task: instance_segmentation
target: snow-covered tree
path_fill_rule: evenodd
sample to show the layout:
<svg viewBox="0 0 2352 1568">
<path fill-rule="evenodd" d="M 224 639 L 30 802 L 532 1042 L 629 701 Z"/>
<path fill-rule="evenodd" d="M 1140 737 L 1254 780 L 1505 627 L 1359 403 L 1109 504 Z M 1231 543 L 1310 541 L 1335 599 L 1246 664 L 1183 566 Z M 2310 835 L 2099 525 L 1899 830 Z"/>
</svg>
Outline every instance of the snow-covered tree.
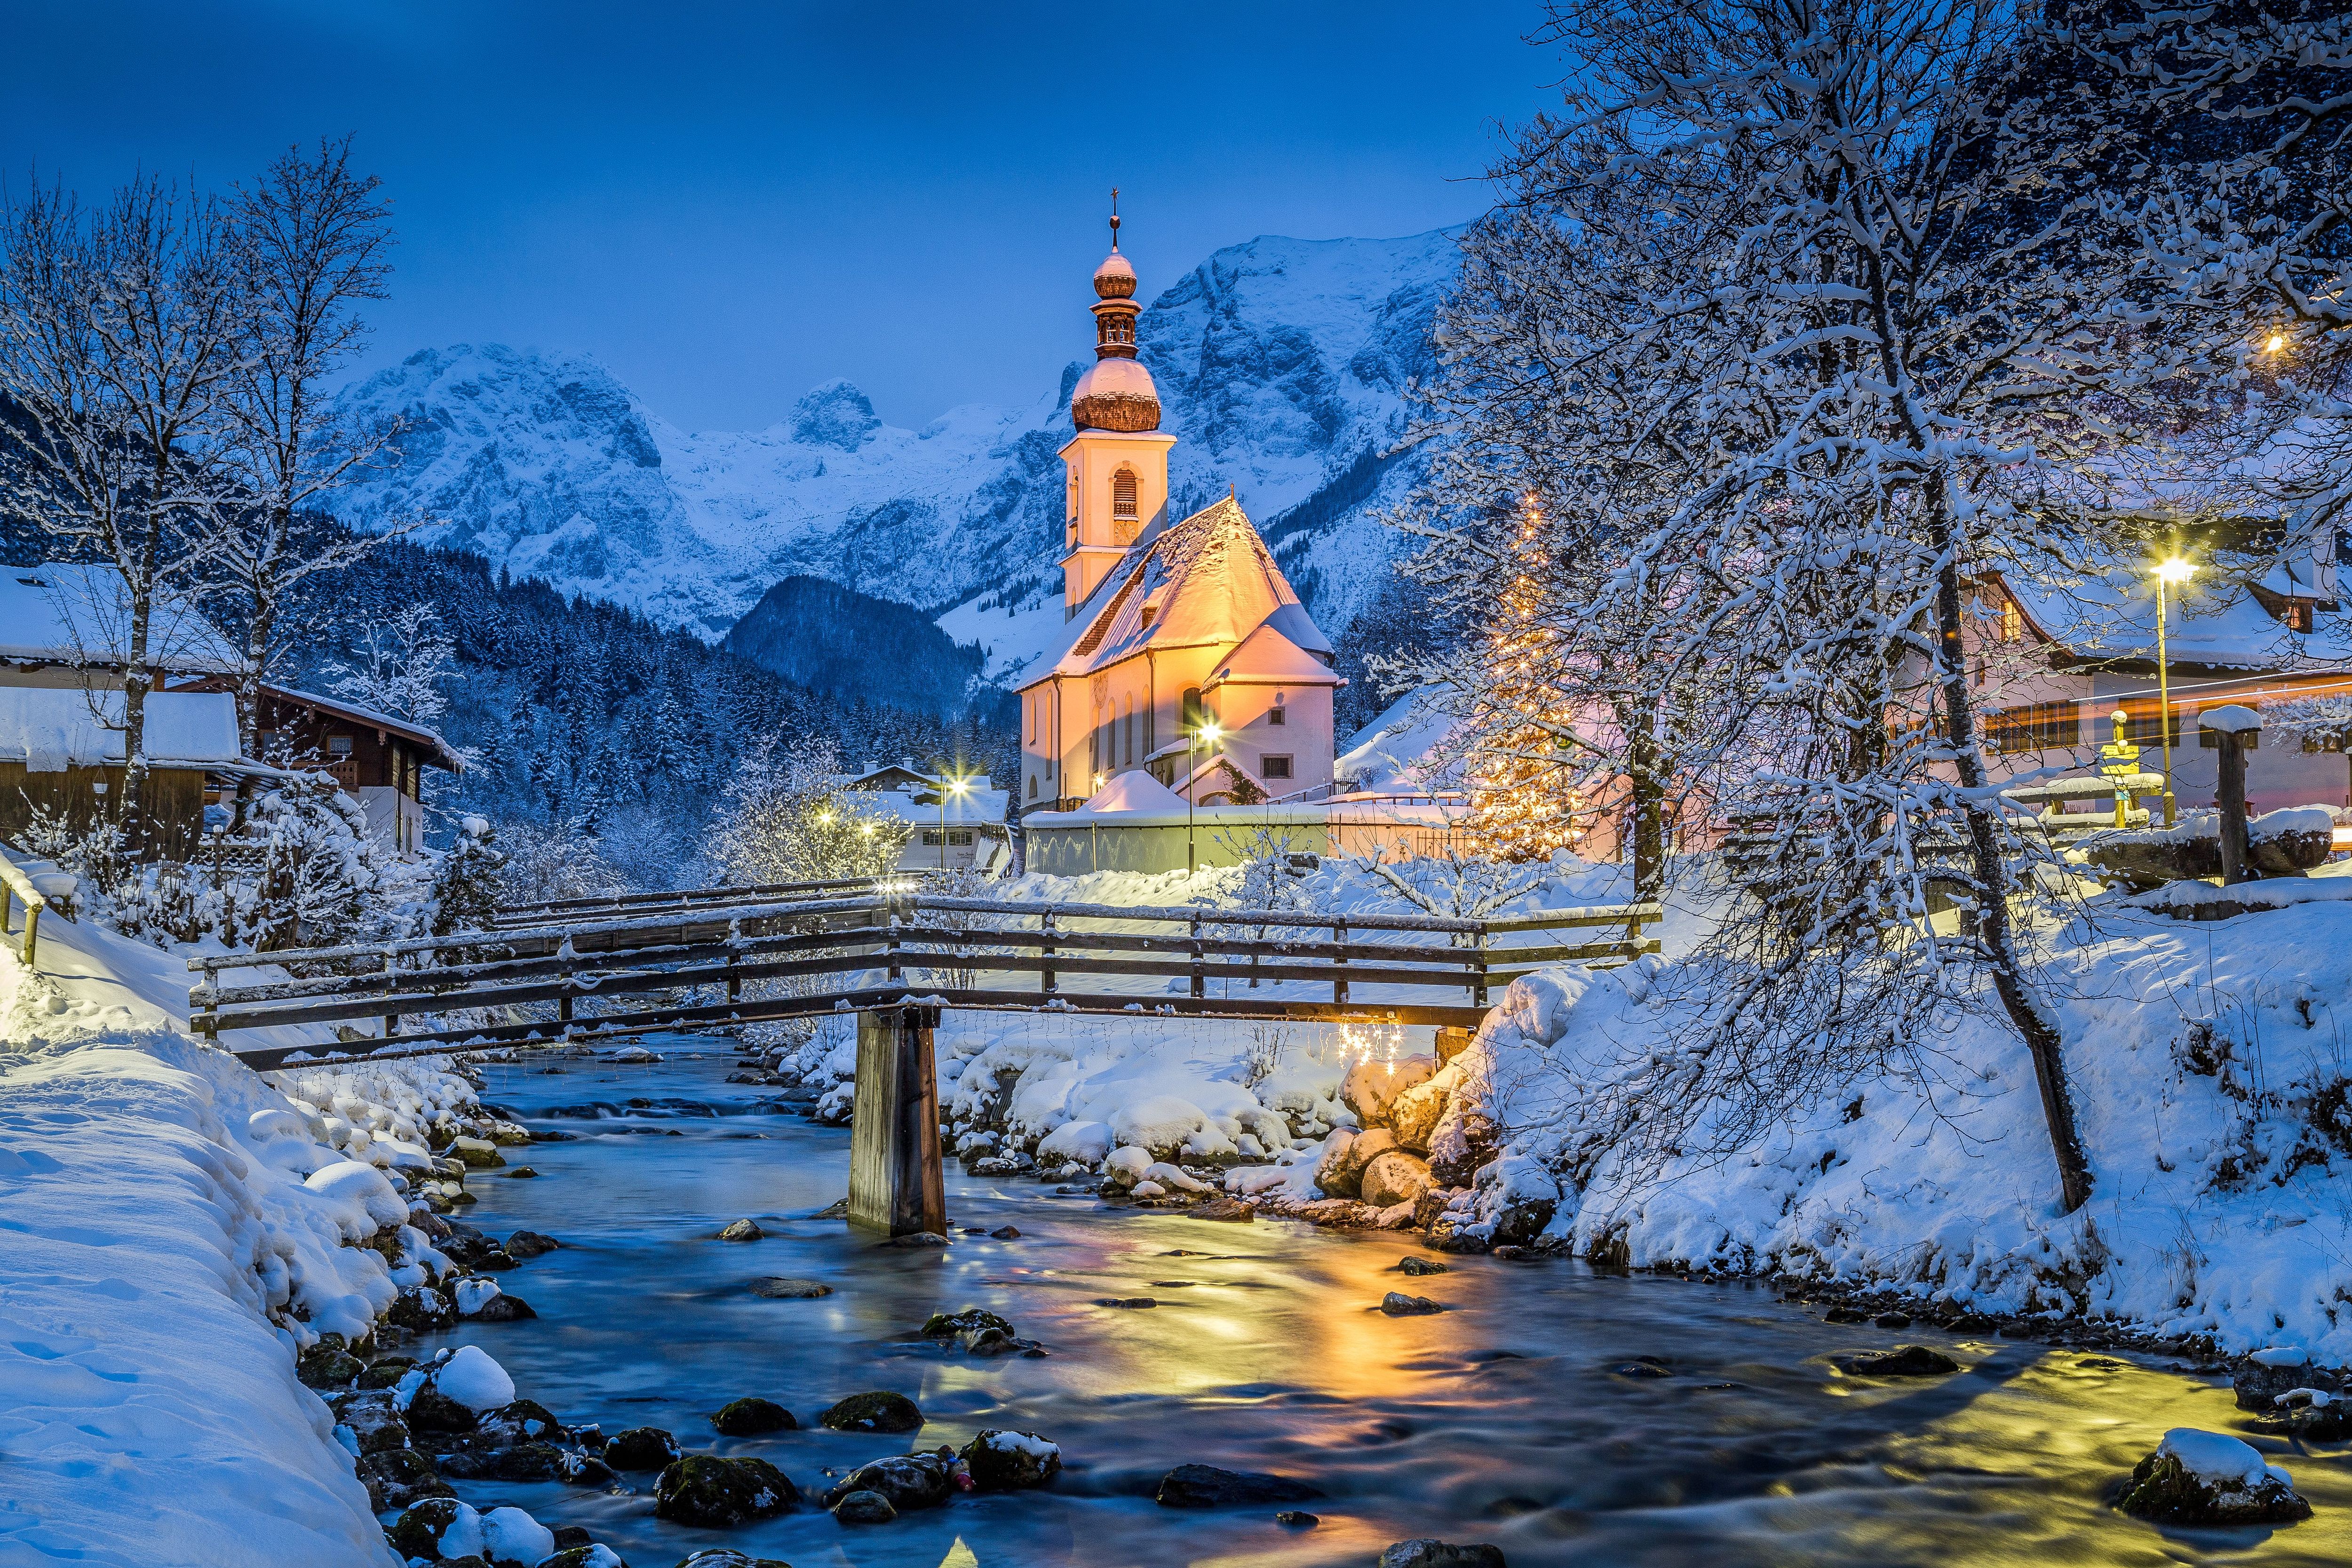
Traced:
<svg viewBox="0 0 2352 1568">
<path fill-rule="evenodd" d="M 492 915 L 505 898 L 503 872 L 508 858 L 494 846 L 491 824 L 481 816 L 469 815 L 461 819 L 457 835 L 436 862 L 429 892 L 427 925 L 432 935 L 446 936 L 457 931 L 488 930 Z"/>
<path fill-rule="evenodd" d="M 58 555 L 95 556 L 120 573 L 126 595 L 113 636 L 122 671 L 126 770 L 119 812 L 132 855 L 144 846 L 146 700 L 153 683 L 155 623 L 161 603 L 189 579 L 201 521 L 213 515 L 224 496 L 220 460 L 223 395 L 237 363 L 239 338 L 230 248 L 217 205 L 149 176 L 117 190 L 100 209 L 88 214 L 60 187 L 38 188 L 0 208 L 0 386 L 24 414 L 20 440 L 0 477 L 12 501 L 58 543 Z"/>
<path fill-rule="evenodd" d="M 340 944 L 365 937 L 383 883 L 382 856 L 361 809 L 349 795 L 332 788 L 292 784 L 256 798 L 250 820 L 263 846 L 263 862 L 254 906 L 246 921 L 256 951 Z"/>
<path fill-rule="evenodd" d="M 2134 164 L 2133 130 L 2075 88 L 2082 62 L 2036 39 L 2010 8 L 1939 0 L 1620 0 L 1553 12 L 1552 36 L 1582 63 L 1563 114 L 1528 128 L 1503 173 L 1567 265 L 1532 279 L 1563 302 L 1535 316 L 1520 403 L 1549 399 L 1560 415 L 1518 446 L 1545 445 L 1552 557 L 1594 564 L 1561 574 L 1550 624 L 1600 627 L 1591 658 L 1613 678 L 1599 695 L 1671 721 L 1675 772 L 1704 782 L 1739 899 L 1701 961 L 1714 981 L 1670 1098 L 1633 1130 L 1660 1150 L 1699 1137 L 1697 1107 L 1742 1102 L 1766 1117 L 1844 1075 L 1889 1066 L 1926 1071 L 1941 1017 L 1987 990 L 2030 1050 L 2066 1207 L 2090 1192 L 2056 1014 L 2044 999 L 2019 919 L 2035 889 L 1989 769 L 1965 644 L 1973 584 L 1993 571 L 2063 590 L 2138 550 L 2109 504 L 2118 457 L 2147 447 L 2195 356 L 2143 331 L 2160 289 L 2102 197 Z M 1492 506 L 1541 485 L 1499 471 Z M 1948 900 L 1970 911 L 1957 929 L 1930 916 Z"/>
<path fill-rule="evenodd" d="M 731 882 L 751 885 L 883 876 L 897 865 L 913 831 L 909 822 L 862 809 L 841 785 L 843 768 L 838 752 L 829 741 L 805 736 L 788 742 L 771 735 L 749 750 L 728 783 L 705 849 L 706 858 Z"/>
<path fill-rule="evenodd" d="M 371 621 L 361 626 L 352 663 L 338 664 L 339 677 L 330 689 L 334 694 L 363 707 L 421 724 L 429 724 L 446 710 L 449 702 L 442 685 L 456 672 L 455 643 L 440 625 L 434 606 L 421 602 L 406 605 L 382 621 Z"/>
</svg>

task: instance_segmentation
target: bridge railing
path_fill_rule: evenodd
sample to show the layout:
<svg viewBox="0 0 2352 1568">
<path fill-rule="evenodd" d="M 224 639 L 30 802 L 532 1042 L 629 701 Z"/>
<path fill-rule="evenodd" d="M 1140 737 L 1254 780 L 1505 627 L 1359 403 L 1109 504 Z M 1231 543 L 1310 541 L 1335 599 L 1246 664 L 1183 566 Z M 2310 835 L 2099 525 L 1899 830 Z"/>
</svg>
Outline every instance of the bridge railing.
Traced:
<svg viewBox="0 0 2352 1568">
<path fill-rule="evenodd" d="M 1475 1026 L 1497 986 L 1549 963 L 1617 963 L 1658 947 L 1641 929 L 1661 918 L 1656 904 L 1594 906 L 1484 921 L 1406 914 L 1134 907 L 902 896 L 739 904 L 576 924 L 258 954 L 215 953 L 187 961 L 205 979 L 190 990 L 191 1020 L 201 1033 L 381 1019 L 372 1053 L 465 1041 L 484 1044 L 711 1026 L 916 1004 L 959 1008 Z M 1613 933 L 1599 940 L 1526 942 L 1512 939 L 1598 927 Z M 401 1019 L 460 1012 L 478 1016 L 401 1034 Z M 222 974 L 266 965 L 283 969 L 285 977 L 226 985 Z M 273 1065 L 303 1047 L 238 1053 L 257 1065 Z M 583 1012 L 583 1005 L 659 996 L 662 1002 Z M 553 1004 L 554 1017 L 520 1018 L 515 1010 Z"/>
</svg>

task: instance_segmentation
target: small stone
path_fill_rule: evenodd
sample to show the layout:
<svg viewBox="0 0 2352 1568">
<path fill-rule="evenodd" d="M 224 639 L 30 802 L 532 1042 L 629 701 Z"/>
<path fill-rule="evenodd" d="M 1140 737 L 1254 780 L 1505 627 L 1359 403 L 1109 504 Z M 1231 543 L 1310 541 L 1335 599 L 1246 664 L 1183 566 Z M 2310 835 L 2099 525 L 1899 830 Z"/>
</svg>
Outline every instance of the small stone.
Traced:
<svg viewBox="0 0 2352 1568">
<path fill-rule="evenodd" d="M 1906 1344 L 1884 1352 L 1868 1352 L 1832 1359 L 1845 1372 L 1856 1375 L 1887 1377 L 1939 1375 L 1962 1371 L 1958 1363 L 1939 1352 L 1922 1345 Z"/>
<path fill-rule="evenodd" d="M 708 1528 L 730 1527 L 790 1510 L 801 1500 L 797 1487 L 772 1464 L 759 1458 L 694 1455 L 678 1459 L 664 1468 L 656 1487 L 656 1516 L 671 1521 Z"/>
<path fill-rule="evenodd" d="M 1006 1240 L 1020 1238 L 1021 1234 L 1015 1226 L 1005 1225 L 987 1233 L 992 1239 Z"/>
<path fill-rule="evenodd" d="M 1290 1510 L 1278 1512 L 1274 1516 L 1277 1523 L 1293 1528 L 1312 1528 L 1320 1524 L 1319 1516 L 1301 1510 Z"/>
<path fill-rule="evenodd" d="M 847 1396 L 819 1415 L 820 1425 L 835 1430 L 898 1433 L 918 1431 L 925 1423 L 918 1405 L 905 1395 L 890 1391 L 873 1391 Z"/>
<path fill-rule="evenodd" d="M 1979 1334 L 1992 1331 L 1995 1326 L 1990 1318 L 1972 1313 L 1961 1313 L 1945 1320 L 1941 1326 L 1945 1331 L 1960 1334 Z"/>
<path fill-rule="evenodd" d="M 1163 1477 L 1154 1498 L 1160 1506 L 1187 1509 L 1308 1500 L 1322 1496 L 1316 1489 L 1291 1479 L 1265 1473 L 1233 1471 L 1205 1465 L 1189 1464 L 1177 1467 Z"/>
<path fill-rule="evenodd" d="M 513 1258 L 520 1259 L 532 1258 L 559 1248 L 561 1245 L 554 1237 L 526 1229 L 517 1231 L 505 1242 L 505 1250 Z"/>
<path fill-rule="evenodd" d="M 950 1245 L 948 1237 L 933 1232 L 919 1232 L 891 1238 L 881 1245 L 902 1249 L 946 1247 Z"/>
<path fill-rule="evenodd" d="M 540 1174 L 535 1169 L 528 1166 L 518 1166 L 507 1171 L 508 1179 L 534 1179 Z"/>
<path fill-rule="evenodd" d="M 358 1476 L 368 1491 L 373 1510 L 379 1512 L 402 1509 L 429 1498 L 454 1498 L 454 1489 L 443 1479 L 431 1457 L 412 1447 L 401 1447 L 363 1454 L 357 1464 Z"/>
<path fill-rule="evenodd" d="M 338 1335 L 332 1342 L 325 1339 L 299 1353 L 297 1365 L 298 1379 L 306 1386 L 315 1389 L 348 1388 L 365 1370 L 365 1363 L 344 1348 Z"/>
<path fill-rule="evenodd" d="M 473 1511 L 452 1497 L 426 1498 L 405 1509 L 394 1523 L 384 1529 L 389 1544 L 404 1559 L 420 1557 L 431 1563 L 440 1560 L 439 1542 L 444 1532 L 464 1514 Z"/>
<path fill-rule="evenodd" d="M 833 1287 L 819 1281 L 780 1277 L 766 1277 L 752 1280 L 750 1287 L 752 1293 L 765 1298 L 785 1300 L 816 1299 L 833 1294 Z"/>
<path fill-rule="evenodd" d="M 1671 1377 L 1673 1373 L 1670 1369 L 1654 1358 L 1643 1357 L 1616 1366 L 1612 1369 L 1612 1374 L 1635 1379 L 1654 1379 Z"/>
<path fill-rule="evenodd" d="M 825 1506 L 833 1508 L 848 1497 L 863 1491 L 880 1495 L 900 1514 L 940 1506 L 957 1491 L 954 1450 L 943 1447 L 938 1449 L 888 1457 L 856 1468 L 824 1495 Z"/>
<path fill-rule="evenodd" d="M 933 1313 L 925 1322 L 920 1331 L 923 1337 L 930 1339 L 950 1339 L 987 1329 L 993 1329 L 1011 1333 L 1014 1327 L 1009 1321 L 995 1313 L 976 1308 L 968 1308 L 955 1313 Z"/>
<path fill-rule="evenodd" d="M 1148 1297 L 1125 1298 L 1111 1298 L 1096 1299 L 1094 1304 L 1100 1307 L 1127 1310 L 1153 1309 L 1158 1305 L 1155 1299 Z"/>
<path fill-rule="evenodd" d="M 753 1241 L 764 1238 L 766 1234 L 752 1219 L 741 1218 L 725 1226 L 718 1235 L 718 1239 L 728 1242 Z"/>
<path fill-rule="evenodd" d="M 419 1333 L 442 1331 L 455 1326 L 458 1320 L 456 1308 L 441 1292 L 429 1286 L 418 1285 L 401 1290 L 387 1315 L 394 1325 Z"/>
<path fill-rule="evenodd" d="M 707 1548 L 696 1552 L 678 1564 L 678 1568 L 791 1568 L 790 1564 L 779 1560 L 751 1556 L 737 1550 L 726 1548 Z"/>
<path fill-rule="evenodd" d="M 615 1470 L 643 1470 L 665 1468 L 681 1457 L 673 1436 L 667 1430 L 646 1426 L 618 1432 L 607 1442 L 603 1458 Z"/>
<path fill-rule="evenodd" d="M 1379 1310 L 1390 1316 L 1422 1315 L 1439 1313 L 1445 1310 L 1443 1304 L 1430 1298 L 1409 1295 L 1400 1291 L 1391 1291 L 1384 1296 Z"/>
<path fill-rule="evenodd" d="M 593 1542 L 562 1549 L 554 1555 L 542 1560 L 535 1568 L 628 1568 L 627 1563 L 608 1547 Z M 543 1069 L 557 1072 L 562 1069 Z"/>
<path fill-rule="evenodd" d="M 729 1436 L 750 1436 L 782 1430 L 795 1429 L 797 1423 L 790 1412 L 781 1405 L 763 1398 L 745 1397 L 730 1402 L 709 1417 L 712 1426 L 719 1435 Z"/>
<path fill-rule="evenodd" d="M 593 1536 L 583 1526 L 559 1526 L 552 1529 L 555 1544 L 559 1551 L 593 1544 Z"/>
<path fill-rule="evenodd" d="M 1885 1330 L 1898 1331 L 1909 1328 L 1914 1321 L 1910 1315 L 1900 1311 L 1888 1311 L 1875 1316 L 1872 1321 L 1875 1326 Z"/>
<path fill-rule="evenodd" d="M 1254 1222 L 1256 1213 L 1252 1206 L 1234 1198 L 1219 1196 L 1208 1199 L 1195 1205 L 1188 1211 L 1190 1217 L 1202 1220 L 1237 1223 Z"/>
<path fill-rule="evenodd" d="M 392 1388 L 415 1364 L 412 1358 L 402 1356 L 388 1356 L 371 1362 L 357 1379 L 357 1387 L 362 1390 L 379 1390 Z"/>
<path fill-rule="evenodd" d="M 845 1525 L 867 1525 L 890 1523 L 897 1519 L 898 1513 L 888 1500 L 880 1493 L 869 1490 L 856 1490 L 845 1495 L 831 1510 L 835 1521 Z"/>
<path fill-rule="evenodd" d="M 1402 1258 L 1396 1267 L 1402 1272 L 1409 1276 L 1423 1276 L 1447 1273 L 1452 1271 L 1451 1267 L 1435 1261 L 1416 1257 L 1409 1256 Z"/>
<path fill-rule="evenodd" d="M 1507 1568 L 1507 1561 L 1501 1549 L 1487 1543 L 1458 1544 L 1430 1538 L 1396 1542 L 1384 1549 L 1378 1562 L 1378 1568 Z"/>
<path fill-rule="evenodd" d="M 1825 1321 L 1834 1324 L 1846 1324 L 1860 1323 L 1868 1321 L 1866 1314 L 1844 1307 L 1832 1307 L 1823 1314 Z"/>
<path fill-rule="evenodd" d="M 428 1383 L 415 1391 L 406 1409 L 405 1417 L 410 1426 L 417 1432 L 457 1434 L 470 1432 L 478 1423 L 477 1413 L 469 1407 L 448 1396 Z"/>
<path fill-rule="evenodd" d="M 448 1156 L 469 1169 L 502 1168 L 505 1163 L 497 1144 L 488 1140 L 470 1137 L 457 1137 L 451 1142 L 446 1150 Z"/>
</svg>

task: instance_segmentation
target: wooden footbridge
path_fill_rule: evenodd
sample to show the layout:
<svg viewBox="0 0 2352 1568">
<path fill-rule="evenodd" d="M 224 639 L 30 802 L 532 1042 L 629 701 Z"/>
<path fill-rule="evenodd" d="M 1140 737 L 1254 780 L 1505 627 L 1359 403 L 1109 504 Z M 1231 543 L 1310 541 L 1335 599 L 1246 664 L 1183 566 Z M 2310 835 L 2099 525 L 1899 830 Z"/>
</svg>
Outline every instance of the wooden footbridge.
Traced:
<svg viewBox="0 0 2352 1568">
<path fill-rule="evenodd" d="M 942 1213 L 933 1030 L 943 1009 L 1215 1020 L 1280 1020 L 1475 1027 L 1499 988 L 1538 968 L 1566 963 L 1611 964 L 1657 950 L 1655 903 L 1565 909 L 1486 921 L 1415 915 L 1109 906 L 939 897 L 898 879 L 710 889 L 530 905 L 499 910 L 489 929 L 436 938 L 192 959 L 191 1025 L 216 1044 L 257 1028 L 337 1026 L 337 1043 L 230 1049 L 252 1067 L 268 1068 L 704 1030 L 788 1018 L 856 1014 L 859 1033 L 851 1213 L 898 1234 L 938 1227 Z M 223 975 L 267 968 L 277 973 L 231 985 Z M 1609 934 L 1561 941 L 1562 931 Z"/>
</svg>

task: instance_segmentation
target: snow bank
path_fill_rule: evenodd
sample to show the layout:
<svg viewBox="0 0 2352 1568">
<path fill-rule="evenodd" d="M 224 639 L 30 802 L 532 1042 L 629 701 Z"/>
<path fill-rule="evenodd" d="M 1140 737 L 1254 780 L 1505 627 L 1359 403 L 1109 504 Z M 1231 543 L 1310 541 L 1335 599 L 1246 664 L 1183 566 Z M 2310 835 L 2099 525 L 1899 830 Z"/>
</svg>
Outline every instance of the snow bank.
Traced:
<svg viewBox="0 0 2352 1568">
<path fill-rule="evenodd" d="M 188 984 L 181 960 L 84 923 L 44 921 L 37 974 L 0 954 L 0 1343 L 1 1562 L 65 1561 L 124 1567 L 394 1563 L 324 1403 L 296 1380 L 295 1352 L 327 1331 L 364 1334 L 401 1282 L 382 1252 L 355 1244 L 397 1226 L 403 1267 L 416 1271 L 427 1247 L 386 1173 L 419 1152 L 400 1113 L 344 1095 L 333 1110 L 286 1096 L 232 1058 L 187 1037 L 168 1005 Z M 427 1064 L 386 1064 L 374 1069 L 422 1111 L 457 1083 Z"/>
<path fill-rule="evenodd" d="M 2070 1216 L 2056 1212 L 2056 1178 L 2029 1056 L 1993 1007 L 1958 1020 L 1937 1047 L 1948 1066 L 1942 1082 L 1922 1085 L 1883 1075 L 1851 1081 L 1727 1161 L 1681 1160 L 1656 1173 L 1630 1170 L 1593 1110 L 1600 1091 L 1672 1047 L 1676 967 L 1652 958 L 1613 972 L 1549 972 L 1515 982 L 1465 1058 L 1496 1121 L 1512 1130 L 1513 1184 L 1549 1189 L 1552 1232 L 1582 1252 L 1615 1253 L 1632 1265 L 1781 1269 L 1835 1281 L 1884 1281 L 1988 1311 L 2080 1313 L 2133 1321 L 2166 1337 L 2209 1335 L 2228 1351 L 2293 1342 L 2334 1364 L 2352 1357 L 2352 1214 L 2334 1194 L 2336 1169 L 2352 1166 L 2352 1063 L 2342 1053 L 2352 1021 L 2352 907 L 2331 901 L 2194 926 L 2110 906 L 2098 932 L 2079 922 L 2063 935 L 2049 971 L 2095 1187 L 2089 1205 Z M 1479 1177 L 1499 1182 L 1506 1161 Z"/>
</svg>

